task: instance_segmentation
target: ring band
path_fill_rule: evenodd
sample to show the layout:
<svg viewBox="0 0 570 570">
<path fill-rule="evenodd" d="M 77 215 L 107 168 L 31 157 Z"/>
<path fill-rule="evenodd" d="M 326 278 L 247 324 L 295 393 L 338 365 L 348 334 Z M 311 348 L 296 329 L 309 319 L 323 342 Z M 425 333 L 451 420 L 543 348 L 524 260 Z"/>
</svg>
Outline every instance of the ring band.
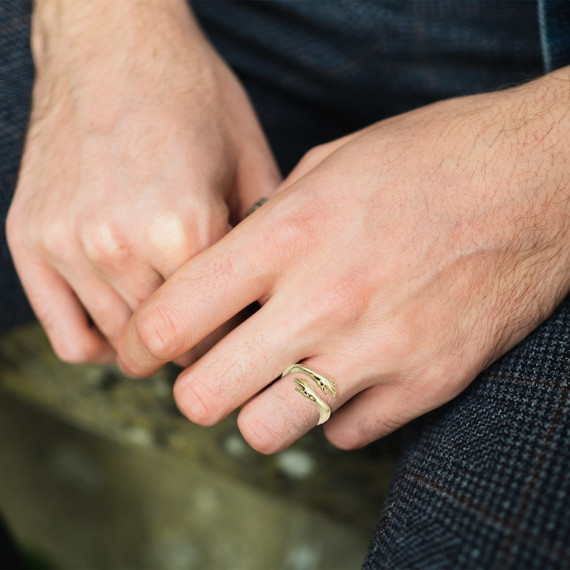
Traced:
<svg viewBox="0 0 570 570">
<path fill-rule="evenodd" d="M 319 413 L 319 420 L 317 425 L 320 425 L 326 422 L 330 418 L 331 410 L 327 403 L 317 396 L 310 383 L 305 379 L 296 377 L 294 381 L 297 385 L 295 391 L 302 395 L 305 398 L 312 402 L 317 406 Z"/>
<path fill-rule="evenodd" d="M 264 203 L 268 201 L 268 197 L 264 197 L 259 200 L 250 208 L 249 208 L 244 217 L 244 218 L 249 216 L 250 215 L 263 205 Z"/>
<path fill-rule="evenodd" d="M 295 373 L 295 372 L 307 375 L 314 381 L 324 394 L 330 393 L 333 398 L 336 396 L 336 385 L 333 380 L 323 375 L 318 373 L 307 367 L 301 364 L 294 364 L 290 366 L 283 372 L 282 377 L 289 374 Z"/>
<path fill-rule="evenodd" d="M 295 377 L 294 381 L 297 386 L 294 390 L 302 396 L 315 404 L 319 412 L 319 421 L 317 425 L 325 423 L 331 417 L 331 410 L 327 403 L 318 396 L 310 383 L 304 378 Z M 290 366 L 283 372 L 282 377 L 296 372 L 301 373 L 309 377 L 324 394 L 328 393 L 334 398 L 336 395 L 336 385 L 333 380 L 301 364 L 295 364 Z"/>
</svg>

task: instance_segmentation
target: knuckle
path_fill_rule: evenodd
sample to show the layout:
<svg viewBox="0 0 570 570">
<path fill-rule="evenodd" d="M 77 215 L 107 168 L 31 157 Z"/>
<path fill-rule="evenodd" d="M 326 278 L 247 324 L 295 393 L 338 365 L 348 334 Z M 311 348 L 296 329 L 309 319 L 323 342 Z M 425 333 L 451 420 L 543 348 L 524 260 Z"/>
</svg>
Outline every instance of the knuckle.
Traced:
<svg viewBox="0 0 570 570">
<path fill-rule="evenodd" d="M 85 255 L 90 262 L 95 265 L 104 267 L 109 266 L 113 267 L 123 263 L 127 260 L 130 254 L 129 249 L 123 237 L 121 231 L 117 229 L 117 225 L 107 220 L 101 221 L 93 221 L 82 224 L 78 237 L 80 245 Z"/>
<path fill-rule="evenodd" d="M 69 364 L 84 364 L 94 362 L 97 358 L 98 352 L 95 346 L 87 340 L 80 339 L 76 339 L 73 344 L 63 343 L 56 339 L 52 339 L 52 347 L 57 357 L 62 361 Z"/>
<path fill-rule="evenodd" d="M 166 266 L 176 268 L 223 237 L 229 230 L 227 206 L 224 205 L 225 211 L 216 206 L 204 201 L 204 203 L 192 204 L 188 206 L 180 207 L 178 211 L 157 214 L 152 221 L 147 224 L 146 237 L 150 250 L 154 256 L 160 256 Z"/>
<path fill-rule="evenodd" d="M 56 219 L 40 230 L 41 242 L 45 251 L 51 256 L 55 256 L 59 257 L 70 249 L 71 239 L 69 228 L 67 224 L 62 219 Z"/>
<path fill-rule="evenodd" d="M 271 226 L 266 229 L 264 233 L 265 243 L 269 247 L 271 252 L 285 258 L 295 255 L 304 251 L 308 251 L 309 247 L 313 240 L 313 223 L 314 217 L 310 209 L 303 210 L 297 207 L 296 209 L 285 213 L 276 219 L 271 221 Z"/>
<path fill-rule="evenodd" d="M 407 378 L 413 369 L 417 367 L 419 362 L 424 358 L 422 346 L 422 338 L 429 338 L 420 334 L 420 324 L 399 316 L 396 318 L 387 317 L 383 324 L 382 333 L 377 337 L 378 349 L 382 352 L 385 362 L 390 363 L 389 367 L 392 374 L 402 378 Z"/>
<path fill-rule="evenodd" d="M 180 318 L 178 312 L 169 305 L 164 303 L 157 303 L 144 308 L 136 318 L 135 324 L 138 337 L 145 350 L 152 356 L 163 361 L 169 361 L 183 354 L 191 346 L 186 344 L 182 332 L 183 328 L 180 324 Z"/>
<path fill-rule="evenodd" d="M 316 285 L 313 291 L 303 302 L 304 327 L 315 330 L 328 329 L 332 323 L 347 329 L 354 330 L 356 326 L 360 324 L 367 313 L 367 307 L 370 297 L 366 289 L 351 277 L 337 279 L 331 279 L 331 283 L 327 282 L 328 278 Z"/>
<path fill-rule="evenodd" d="M 299 163 L 299 166 L 303 169 L 309 170 L 313 168 L 325 158 L 329 154 L 328 147 L 328 143 L 324 143 L 313 147 L 304 154 Z"/>
<path fill-rule="evenodd" d="M 418 415 L 423 411 L 427 411 L 448 401 L 460 393 L 474 376 L 473 372 L 469 373 L 469 366 L 465 367 L 467 359 L 461 358 L 461 362 L 452 356 L 447 358 L 440 356 L 432 359 L 428 364 L 416 367 L 414 380 L 409 390 L 414 396 L 418 410 Z"/>
<path fill-rule="evenodd" d="M 192 215 L 188 215 L 189 220 L 187 224 L 184 219 L 177 214 L 171 213 L 167 214 L 163 213 L 155 216 L 154 220 L 150 223 L 147 229 L 147 236 L 151 249 L 157 254 L 177 258 L 187 258 L 196 252 L 197 243 L 196 226 L 189 221 L 197 219 Z"/>
</svg>

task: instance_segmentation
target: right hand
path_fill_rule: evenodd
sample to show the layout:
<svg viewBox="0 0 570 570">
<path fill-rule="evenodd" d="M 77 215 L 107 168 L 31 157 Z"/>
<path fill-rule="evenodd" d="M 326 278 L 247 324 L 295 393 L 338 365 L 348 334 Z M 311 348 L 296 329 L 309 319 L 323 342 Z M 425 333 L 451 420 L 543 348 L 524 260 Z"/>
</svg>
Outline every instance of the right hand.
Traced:
<svg viewBox="0 0 570 570">
<path fill-rule="evenodd" d="M 34 15 L 32 44 L 36 66 L 32 113 L 16 193 L 7 219 L 7 236 L 15 264 L 30 301 L 58 356 L 67 362 L 114 362 L 116 339 L 134 310 L 185 261 L 223 236 L 257 199 L 272 192 L 280 180 L 278 171 L 250 103 L 239 82 L 201 34 L 184 0 L 141 2 L 43 0 L 37 3 Z"/>
</svg>

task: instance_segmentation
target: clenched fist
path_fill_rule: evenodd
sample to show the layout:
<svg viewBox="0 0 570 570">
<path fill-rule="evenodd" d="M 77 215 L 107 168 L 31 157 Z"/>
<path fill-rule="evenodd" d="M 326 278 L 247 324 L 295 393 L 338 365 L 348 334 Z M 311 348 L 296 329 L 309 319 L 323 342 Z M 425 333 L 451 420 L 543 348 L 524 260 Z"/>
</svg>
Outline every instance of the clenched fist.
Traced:
<svg viewBox="0 0 570 570">
<path fill-rule="evenodd" d="M 185 0 L 166 0 L 159 2 L 101 0 L 85 2 L 70 0 L 41 0 L 36 3 L 33 21 L 33 50 L 36 68 L 32 115 L 17 190 L 8 216 L 8 238 L 15 264 L 30 301 L 60 358 L 71 362 L 113 360 L 116 338 L 134 310 L 185 261 L 223 236 L 259 197 L 271 193 L 279 182 L 279 174 L 248 98 L 232 72 L 213 50 L 199 30 Z"/>
</svg>

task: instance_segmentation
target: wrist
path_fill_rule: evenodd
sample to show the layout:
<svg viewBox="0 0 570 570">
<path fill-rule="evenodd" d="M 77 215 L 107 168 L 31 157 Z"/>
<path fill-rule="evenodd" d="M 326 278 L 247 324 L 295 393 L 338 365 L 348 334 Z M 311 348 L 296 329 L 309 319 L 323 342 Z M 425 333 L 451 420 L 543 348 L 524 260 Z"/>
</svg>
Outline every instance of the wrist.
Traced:
<svg viewBox="0 0 570 570">
<path fill-rule="evenodd" d="M 36 70 L 36 84 L 39 98 L 49 92 L 58 93 L 57 97 L 48 97 L 52 102 L 66 97 L 80 115 L 82 108 L 91 128 L 107 130 L 138 97 L 133 93 L 153 93 L 158 102 L 165 101 L 179 91 L 187 91 L 189 82 L 195 84 L 191 77 L 197 70 L 203 75 L 201 85 L 208 85 L 209 62 L 213 51 L 198 26 L 186 0 L 147 1 L 143 0 L 36 0 L 32 23 L 32 48 Z"/>
<path fill-rule="evenodd" d="M 570 96 L 570 66 L 557 70 L 517 89 L 521 97 L 513 109 L 513 131 L 520 130 L 519 146 L 515 155 L 522 168 L 520 188 L 524 187 L 523 180 L 532 180 L 526 195 L 527 207 L 519 222 L 531 228 L 527 235 L 527 244 L 540 251 L 546 258 L 551 257 L 558 273 L 558 293 L 561 298 L 570 291 L 570 189 L 570 107 L 568 103 Z"/>
<path fill-rule="evenodd" d="M 199 39 L 203 42 L 203 37 L 186 1 L 182 0 L 163 0 L 159 2 L 144 0 L 87 0 L 79 2 L 75 0 L 35 0 L 32 24 L 32 48 L 36 64 L 40 64 L 49 58 L 65 56 L 80 63 L 89 63 L 94 60 L 113 59 L 118 52 L 135 53 L 149 44 L 156 49 L 160 42 L 174 41 L 178 36 L 184 36 L 186 40 Z"/>
<path fill-rule="evenodd" d="M 521 88 L 522 99 L 520 103 L 521 114 L 517 122 L 523 134 L 521 143 L 522 153 L 531 153 L 536 157 L 536 161 L 529 162 L 534 169 L 541 171 L 546 195 L 545 205 L 558 205 L 565 210 L 563 215 L 570 216 L 570 149 L 570 107 L 568 103 L 570 96 L 570 66 L 555 71 Z"/>
</svg>

